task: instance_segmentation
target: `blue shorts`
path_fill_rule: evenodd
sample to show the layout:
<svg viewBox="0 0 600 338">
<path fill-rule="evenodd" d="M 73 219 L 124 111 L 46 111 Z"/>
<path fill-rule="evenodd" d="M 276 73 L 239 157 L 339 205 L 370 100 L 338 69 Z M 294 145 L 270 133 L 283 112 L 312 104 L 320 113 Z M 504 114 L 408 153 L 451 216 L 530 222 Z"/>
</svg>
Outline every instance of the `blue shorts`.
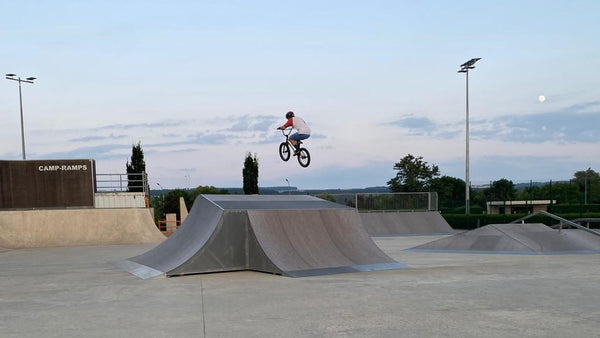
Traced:
<svg viewBox="0 0 600 338">
<path fill-rule="evenodd" d="M 291 135 L 290 138 L 296 141 L 298 141 L 306 139 L 310 137 L 310 134 L 303 134 L 295 133 Z"/>
</svg>

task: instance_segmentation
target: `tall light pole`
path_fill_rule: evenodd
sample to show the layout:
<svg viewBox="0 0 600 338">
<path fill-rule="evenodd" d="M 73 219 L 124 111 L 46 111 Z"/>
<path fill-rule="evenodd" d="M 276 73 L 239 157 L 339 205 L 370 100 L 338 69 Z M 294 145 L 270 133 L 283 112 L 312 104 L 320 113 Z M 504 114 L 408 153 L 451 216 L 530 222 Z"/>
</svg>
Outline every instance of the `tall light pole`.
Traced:
<svg viewBox="0 0 600 338">
<path fill-rule="evenodd" d="M 24 125 L 23 108 L 22 101 L 21 82 L 24 82 L 33 84 L 34 82 L 33 81 L 37 78 L 33 77 L 29 77 L 23 80 L 15 74 L 6 74 L 6 79 L 11 80 L 18 81 L 19 85 L 19 92 L 20 110 L 21 128 L 22 150 L 22 160 L 26 160 L 25 142 L 24 131 Z"/>
<path fill-rule="evenodd" d="M 291 189 L 289 180 L 286 178 L 285 179 L 286 183 L 287 181 L 288 187 L 288 195 L 291 195 Z"/>
<path fill-rule="evenodd" d="M 468 215 L 470 212 L 470 189 L 469 166 L 469 92 L 468 77 L 469 69 L 473 69 L 475 68 L 474 64 L 482 58 L 472 58 L 472 59 L 462 64 L 460 70 L 457 72 L 466 74 L 466 176 L 465 181 L 466 185 L 465 192 L 465 213 Z"/>
<path fill-rule="evenodd" d="M 164 203 L 164 188 L 160 185 L 161 184 L 157 182 L 156 184 L 161 188 L 161 194 L 163 205 Z"/>
</svg>

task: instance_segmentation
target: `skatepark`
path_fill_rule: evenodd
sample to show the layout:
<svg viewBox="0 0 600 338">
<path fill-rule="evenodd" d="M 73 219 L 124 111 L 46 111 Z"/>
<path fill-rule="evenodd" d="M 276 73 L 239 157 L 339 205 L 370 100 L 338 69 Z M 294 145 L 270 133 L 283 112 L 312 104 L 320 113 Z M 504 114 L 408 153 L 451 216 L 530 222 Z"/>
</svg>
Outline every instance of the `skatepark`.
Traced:
<svg viewBox="0 0 600 338">
<path fill-rule="evenodd" d="M 400 215 L 379 215 L 369 224 L 352 208 L 333 205 L 313 197 L 223 196 L 203 196 L 182 226 L 168 239 L 153 236 L 136 238 L 137 243 L 99 243 L 76 246 L 50 245 L 12 249 L 5 243 L 0 251 L 1 329 L 4 337 L 137 336 L 162 337 L 324 337 L 437 337 L 591 337 L 598 335 L 600 308 L 600 255 L 589 253 L 527 255 L 503 252 L 482 254 L 476 251 L 415 250 L 420 246 L 469 235 L 479 238 L 477 231 L 440 234 L 439 218 L 426 212 Z M 388 218 L 387 236 L 368 236 Z M 97 222 L 97 216 L 78 219 L 82 223 Z M 138 225 L 150 223 L 121 217 Z M 209 214 L 208 221 L 202 219 L 201 214 Z M 485 237 L 492 230 L 481 229 Z"/>
<path fill-rule="evenodd" d="M 588 229 L 553 229 L 542 224 L 514 224 L 492 225 L 465 232 L 452 229 L 437 211 L 361 213 L 356 209 L 310 196 L 252 195 L 200 195 L 182 225 L 168 239 L 156 227 L 142 195 L 126 196 L 133 207 L 121 207 L 109 196 L 69 195 L 69 190 L 57 195 L 43 183 L 42 193 L 22 195 L 21 190 L 3 186 L 3 209 L 0 213 L 0 328 L 3 337 L 135 337 L 325 337 L 590 337 L 598 335 L 600 310 L 600 243 L 596 234 Z M 80 175 L 85 186 L 93 174 L 77 172 L 65 174 L 42 171 L 45 183 L 51 178 L 73 180 L 71 174 Z M 22 208 L 23 203 L 69 203 L 77 206 Z M 84 168 L 79 163 L 68 168 Z"/>
<path fill-rule="evenodd" d="M 115 267 L 111 262 L 143 254 L 156 245 L 148 244 L 38 248 L 1 251 L 0 308 L 2 337 L 104 337 L 108 336 L 183 337 L 453 337 L 592 337 L 598 336 L 600 308 L 600 254 L 548 255 L 463 254 L 403 251 L 445 235 L 377 237 L 373 241 L 392 259 L 405 264 L 410 268 L 291 278 L 262 272 L 246 271 L 199 274 L 168 278 L 161 276 L 145 280 Z"/>
</svg>

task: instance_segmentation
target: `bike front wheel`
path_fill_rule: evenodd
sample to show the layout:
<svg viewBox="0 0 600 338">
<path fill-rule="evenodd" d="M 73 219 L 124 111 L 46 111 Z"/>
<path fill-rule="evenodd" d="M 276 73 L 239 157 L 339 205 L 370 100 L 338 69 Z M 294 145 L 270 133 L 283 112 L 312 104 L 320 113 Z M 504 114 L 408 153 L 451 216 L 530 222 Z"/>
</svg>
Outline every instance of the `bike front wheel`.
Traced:
<svg viewBox="0 0 600 338">
<path fill-rule="evenodd" d="M 300 148 L 297 157 L 299 164 L 303 167 L 308 167 L 310 163 L 310 159 L 311 160 L 309 151 L 305 148 Z"/>
<path fill-rule="evenodd" d="M 290 157 L 291 154 L 289 144 L 288 146 L 287 142 L 282 142 L 279 147 L 279 154 L 282 160 L 284 161 L 288 161 Z"/>
</svg>

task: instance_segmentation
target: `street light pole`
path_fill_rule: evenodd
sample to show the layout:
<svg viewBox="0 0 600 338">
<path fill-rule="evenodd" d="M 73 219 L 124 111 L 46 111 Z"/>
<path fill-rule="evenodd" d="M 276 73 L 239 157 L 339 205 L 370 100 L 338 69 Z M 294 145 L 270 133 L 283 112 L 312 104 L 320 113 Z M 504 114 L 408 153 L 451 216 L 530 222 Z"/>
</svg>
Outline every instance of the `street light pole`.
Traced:
<svg viewBox="0 0 600 338">
<path fill-rule="evenodd" d="M 156 184 L 161 188 L 161 194 L 163 206 L 164 209 L 164 188 L 160 185 L 161 184 L 157 182 Z"/>
<path fill-rule="evenodd" d="M 470 212 L 470 195 L 469 160 L 469 92 L 468 77 L 469 69 L 473 69 L 475 68 L 474 64 L 482 58 L 474 58 L 462 64 L 460 70 L 457 72 L 466 74 L 466 156 L 465 185 L 466 183 L 465 192 L 465 213 L 468 215 Z"/>
<path fill-rule="evenodd" d="M 20 108 L 21 130 L 22 152 L 22 160 L 26 160 L 25 142 L 24 131 L 24 121 L 23 112 L 22 97 L 21 82 L 24 82 L 33 84 L 36 77 L 29 77 L 24 80 L 19 77 L 15 74 L 6 74 L 6 79 L 16 81 L 18 81 L 19 85 L 19 98 Z"/>
<path fill-rule="evenodd" d="M 288 185 L 288 195 L 291 195 L 291 189 L 289 180 L 286 178 L 285 179 Z"/>
</svg>

